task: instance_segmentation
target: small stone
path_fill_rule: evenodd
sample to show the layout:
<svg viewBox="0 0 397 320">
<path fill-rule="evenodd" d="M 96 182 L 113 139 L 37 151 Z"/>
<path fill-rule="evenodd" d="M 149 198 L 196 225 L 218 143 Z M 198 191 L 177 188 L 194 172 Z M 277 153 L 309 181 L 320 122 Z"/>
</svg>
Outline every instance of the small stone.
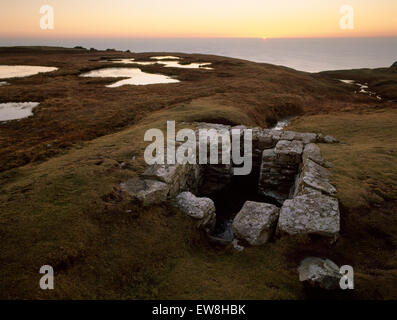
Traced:
<svg viewBox="0 0 397 320">
<path fill-rule="evenodd" d="M 235 249 L 240 252 L 242 252 L 245 248 L 245 247 L 240 245 L 238 239 L 233 239 L 232 244 L 234 248 Z"/>
<path fill-rule="evenodd" d="M 327 290 L 331 290 L 340 288 L 340 280 L 342 275 L 340 273 L 340 269 L 335 263 L 328 259 L 324 259 L 313 257 L 306 257 L 301 263 L 298 269 L 299 276 L 299 280 L 304 283 L 305 286 L 311 288 L 319 288 Z"/>
<path fill-rule="evenodd" d="M 330 144 L 337 143 L 338 143 L 338 140 L 332 136 L 328 135 L 324 137 L 324 143 Z"/>
</svg>

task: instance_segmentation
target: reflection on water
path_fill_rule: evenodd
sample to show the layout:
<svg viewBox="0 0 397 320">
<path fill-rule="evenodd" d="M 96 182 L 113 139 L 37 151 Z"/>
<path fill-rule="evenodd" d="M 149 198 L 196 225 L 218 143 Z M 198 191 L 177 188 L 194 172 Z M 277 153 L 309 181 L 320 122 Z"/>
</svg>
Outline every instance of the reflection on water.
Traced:
<svg viewBox="0 0 397 320">
<path fill-rule="evenodd" d="M 163 64 L 164 64 L 165 67 L 184 68 L 191 69 L 200 69 L 198 68 L 204 69 L 211 70 L 214 68 L 206 67 L 212 63 L 199 63 L 181 64 L 176 61 L 164 61 L 160 63 Z"/>
<path fill-rule="evenodd" d="M 181 58 L 174 56 L 154 56 L 152 57 L 151 58 L 151 59 L 162 60 L 177 60 Z"/>
<path fill-rule="evenodd" d="M 9 83 L 7 82 L 0 82 L 0 88 L 2 86 L 9 85 Z"/>
<path fill-rule="evenodd" d="M 9 103 L 0 103 L 0 121 L 6 121 L 20 119 L 28 117 L 32 115 L 34 115 L 33 114 L 32 110 L 40 104 L 36 102 L 27 102 L 19 103 L 11 102 Z"/>
<path fill-rule="evenodd" d="M 87 73 L 80 75 L 83 77 L 106 77 L 128 78 L 128 79 L 118 81 L 114 83 L 106 86 L 111 88 L 118 87 L 125 85 L 148 85 L 153 84 L 176 83 L 180 81 L 164 75 L 157 74 L 153 74 L 144 72 L 137 68 L 103 68 L 105 69 L 94 70 Z"/>
<path fill-rule="evenodd" d="M 203 69 L 212 70 L 213 68 L 207 66 L 212 64 L 207 62 L 199 63 L 182 64 L 181 65 L 179 61 L 136 61 L 132 58 L 133 59 L 117 59 L 107 60 L 114 63 L 133 64 L 144 65 L 148 65 L 159 64 L 164 66 L 165 67 L 183 68 L 190 69 L 199 69 L 199 68 Z"/>
<path fill-rule="evenodd" d="M 51 72 L 57 70 L 58 70 L 58 68 L 52 67 L 30 66 L 16 66 L 4 65 L 0 65 L 0 79 L 14 78 L 19 77 L 25 77 L 35 75 L 39 73 Z"/>
</svg>

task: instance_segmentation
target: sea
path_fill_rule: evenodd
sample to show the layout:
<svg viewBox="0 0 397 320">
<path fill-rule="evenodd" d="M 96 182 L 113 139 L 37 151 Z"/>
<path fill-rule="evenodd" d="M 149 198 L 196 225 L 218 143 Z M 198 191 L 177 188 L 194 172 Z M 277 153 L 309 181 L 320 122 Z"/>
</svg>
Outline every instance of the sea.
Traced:
<svg viewBox="0 0 397 320">
<path fill-rule="evenodd" d="M 373 37 L 369 38 L 294 38 L 272 39 L 250 38 L 102 38 L 81 38 L 53 39 L 49 38 L 41 39 L 8 39 L 0 38 L 0 46 L 31 45 L 60 46 L 67 47 L 82 46 L 86 48 L 127 50 L 134 52 L 163 52 L 178 53 L 176 52 L 211 54 L 249 60 L 256 62 L 287 66 L 301 71 L 312 72 L 347 69 L 388 67 L 397 61 L 397 37 Z"/>
</svg>

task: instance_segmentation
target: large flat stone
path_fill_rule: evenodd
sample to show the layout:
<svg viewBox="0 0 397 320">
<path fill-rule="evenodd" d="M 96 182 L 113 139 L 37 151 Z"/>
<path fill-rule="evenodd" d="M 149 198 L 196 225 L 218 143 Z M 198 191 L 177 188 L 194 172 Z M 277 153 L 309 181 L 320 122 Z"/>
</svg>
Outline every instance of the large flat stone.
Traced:
<svg viewBox="0 0 397 320">
<path fill-rule="evenodd" d="M 287 163 L 299 164 L 302 160 L 303 144 L 301 141 L 295 140 L 290 141 L 288 140 L 280 140 L 277 144 L 274 151 L 276 155 L 279 162 L 282 163 L 289 164 Z"/>
<path fill-rule="evenodd" d="M 317 190 L 325 194 L 334 195 L 336 192 L 336 188 L 328 182 L 332 174 L 329 170 L 319 165 L 310 159 L 306 159 L 306 160 L 301 170 L 296 187 L 295 191 L 295 195 L 299 195 L 307 193 L 303 191 L 308 188 Z"/>
<path fill-rule="evenodd" d="M 233 224 L 233 229 L 237 237 L 245 240 L 251 245 L 255 246 L 262 245 L 268 241 L 275 229 L 277 220 L 279 213 L 279 208 L 271 204 L 247 201 L 234 219 Z"/>
<path fill-rule="evenodd" d="M 317 134 L 313 133 L 305 133 L 290 131 L 283 131 L 281 138 L 283 140 L 297 140 L 301 141 L 305 144 L 313 143 L 317 141 Z"/>
<path fill-rule="evenodd" d="M 136 178 L 132 178 L 123 183 L 120 184 L 120 189 L 128 194 L 129 196 L 142 202 L 143 205 L 148 206 L 146 205 L 158 204 L 167 200 L 169 191 L 169 187 L 166 183 L 155 180 L 144 179 Z"/>
<path fill-rule="evenodd" d="M 323 157 L 322 159 L 321 151 L 318 145 L 314 143 L 310 143 L 306 145 L 305 146 L 303 151 L 302 158 L 304 163 L 309 159 L 315 162 L 320 165 L 324 164 L 323 163 Z"/>
<path fill-rule="evenodd" d="M 340 228 L 340 216 L 338 203 L 337 199 L 325 195 L 307 194 L 308 195 L 298 196 L 292 199 L 285 201 L 280 211 L 280 215 L 278 223 L 278 230 L 280 233 L 284 233 L 292 235 L 301 234 L 315 234 L 327 236 L 334 236 L 338 235 Z"/>
</svg>

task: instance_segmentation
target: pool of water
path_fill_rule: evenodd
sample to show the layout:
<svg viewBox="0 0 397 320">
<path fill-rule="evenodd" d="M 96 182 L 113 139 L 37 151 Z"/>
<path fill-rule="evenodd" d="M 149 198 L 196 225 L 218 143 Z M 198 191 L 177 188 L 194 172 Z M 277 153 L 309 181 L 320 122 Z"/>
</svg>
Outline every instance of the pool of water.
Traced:
<svg viewBox="0 0 397 320">
<path fill-rule="evenodd" d="M 200 63 L 180 64 L 180 62 L 178 61 L 136 61 L 132 58 L 133 59 L 119 59 L 107 60 L 114 63 L 133 64 L 144 65 L 148 65 L 159 64 L 164 66 L 165 67 L 183 68 L 188 69 L 205 69 L 210 70 L 214 69 L 208 66 L 212 64 L 207 62 Z"/>
<path fill-rule="evenodd" d="M 176 83 L 181 81 L 171 78 L 171 77 L 159 74 L 146 73 L 137 68 L 103 68 L 105 69 L 94 70 L 87 73 L 80 75 L 83 77 L 102 77 L 107 78 L 111 77 L 122 78 L 129 78 L 127 79 L 121 80 L 106 86 L 110 88 L 119 87 L 125 85 L 146 85 L 155 84 Z"/>
<path fill-rule="evenodd" d="M 37 102 L 10 102 L 8 103 L 0 103 L 0 121 L 7 121 L 21 119 L 26 118 L 33 115 L 33 109 L 39 105 L 39 103 Z"/>
<path fill-rule="evenodd" d="M 0 79 L 4 79 L 30 76 L 42 73 L 50 72 L 58 70 L 58 68 L 54 67 L 29 66 L 16 66 L 4 65 L 0 65 Z"/>
<path fill-rule="evenodd" d="M 2 86 L 9 85 L 9 83 L 4 81 L 2 82 L 0 82 L 0 88 Z"/>
<path fill-rule="evenodd" d="M 180 57 L 172 56 L 155 56 L 151 57 L 151 59 L 162 60 L 176 60 L 180 59 Z"/>
<path fill-rule="evenodd" d="M 343 82 L 343 83 L 355 85 L 359 87 L 359 91 L 356 90 L 355 93 L 362 93 L 370 95 L 368 96 L 373 96 L 377 98 L 378 100 L 382 100 L 382 97 L 378 95 L 374 92 L 373 91 L 369 91 L 369 88 L 367 83 L 363 84 L 359 83 L 354 80 L 349 80 L 339 79 L 339 81 Z"/>
</svg>

